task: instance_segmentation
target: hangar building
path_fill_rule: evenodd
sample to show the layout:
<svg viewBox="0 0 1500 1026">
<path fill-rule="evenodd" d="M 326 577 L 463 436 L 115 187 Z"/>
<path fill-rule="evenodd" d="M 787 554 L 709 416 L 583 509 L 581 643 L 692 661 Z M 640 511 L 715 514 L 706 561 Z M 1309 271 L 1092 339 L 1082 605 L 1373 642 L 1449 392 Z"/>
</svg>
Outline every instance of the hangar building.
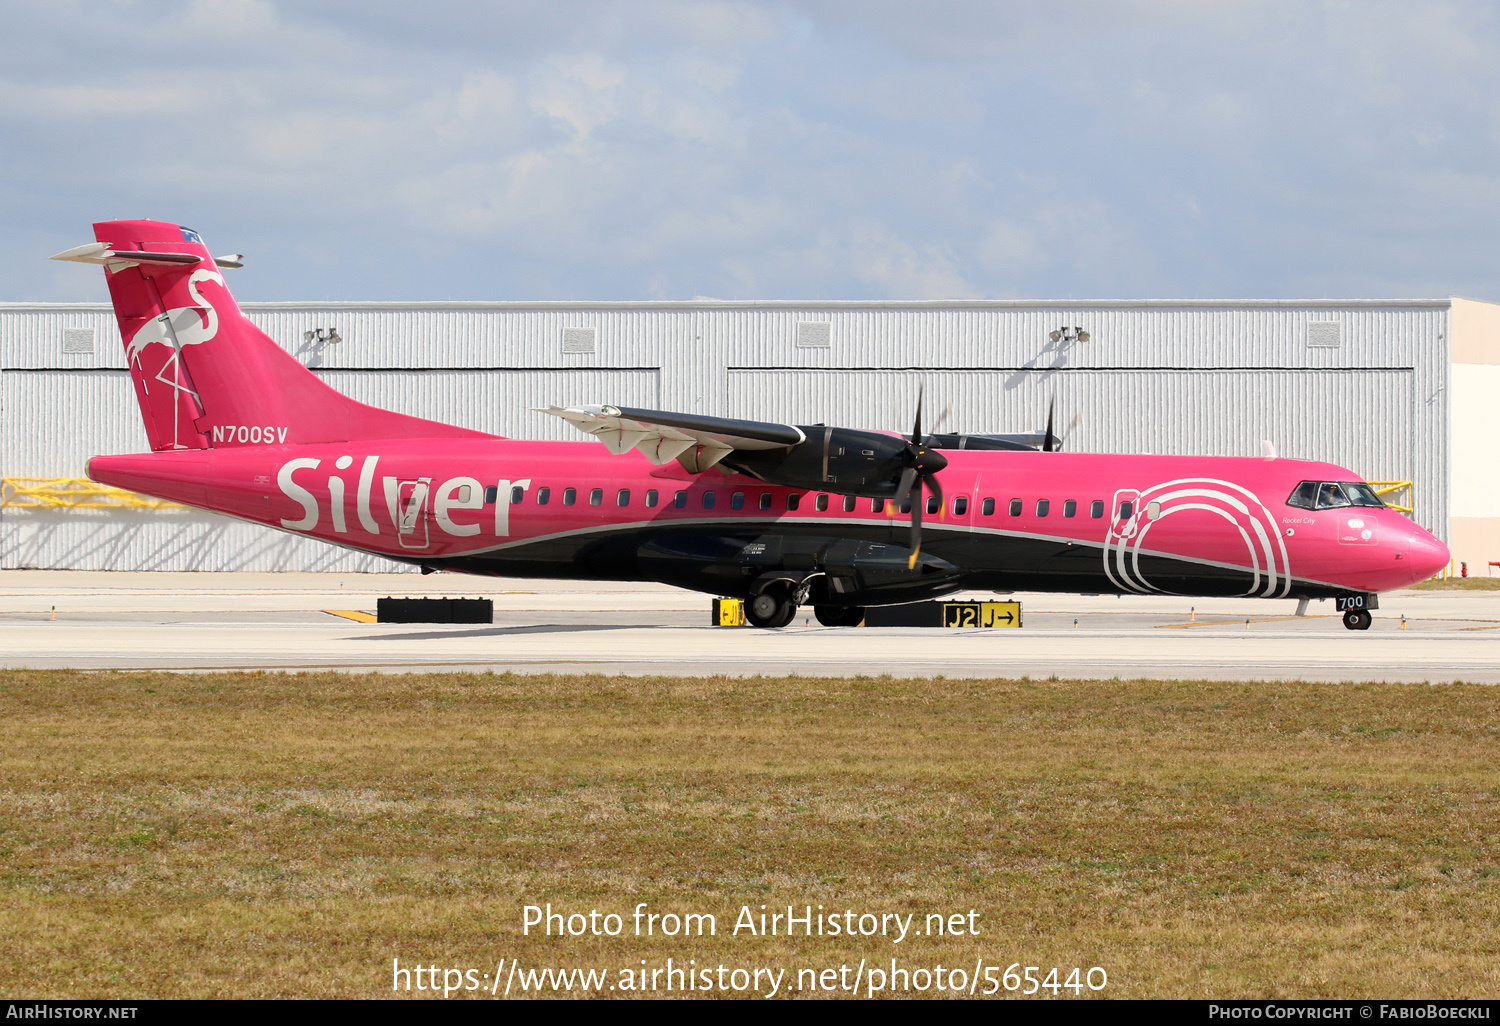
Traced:
<svg viewBox="0 0 1500 1026">
<path fill-rule="evenodd" d="M 1382 485 L 1388 499 L 1445 540 L 1476 575 L 1500 560 L 1500 476 L 1491 447 L 1500 439 L 1500 305 L 1450 298 L 1402 301 L 1121 301 L 418 303 L 247 303 L 247 316 L 334 387 L 368 403 L 512 437 L 584 439 L 568 425 L 533 408 L 604 403 L 774 421 L 909 431 L 919 385 L 925 383 L 929 425 L 948 406 L 944 431 L 1020 431 L 1040 428 L 1052 399 L 1067 450 L 1259 456 L 1268 440 L 1279 455 L 1329 460 Z M 394 571 L 397 564 L 211 514 L 122 500 L 81 482 L 88 456 L 148 449 L 112 313 L 106 304 L 0 304 L 0 568 Z"/>
</svg>

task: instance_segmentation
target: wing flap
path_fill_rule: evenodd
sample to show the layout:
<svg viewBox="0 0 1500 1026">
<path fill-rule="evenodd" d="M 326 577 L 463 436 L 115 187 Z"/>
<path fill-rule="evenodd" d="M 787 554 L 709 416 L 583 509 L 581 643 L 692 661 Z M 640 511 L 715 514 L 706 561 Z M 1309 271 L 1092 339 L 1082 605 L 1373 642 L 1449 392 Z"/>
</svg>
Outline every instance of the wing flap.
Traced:
<svg viewBox="0 0 1500 1026">
<path fill-rule="evenodd" d="M 804 432 L 794 426 L 609 406 L 563 407 L 550 406 L 537 411 L 562 418 L 581 430 L 600 439 L 612 454 L 621 455 L 633 448 L 639 450 L 655 465 L 663 465 L 675 459 L 691 472 L 707 470 L 736 449 L 761 450 L 785 448 L 805 440 Z"/>
</svg>

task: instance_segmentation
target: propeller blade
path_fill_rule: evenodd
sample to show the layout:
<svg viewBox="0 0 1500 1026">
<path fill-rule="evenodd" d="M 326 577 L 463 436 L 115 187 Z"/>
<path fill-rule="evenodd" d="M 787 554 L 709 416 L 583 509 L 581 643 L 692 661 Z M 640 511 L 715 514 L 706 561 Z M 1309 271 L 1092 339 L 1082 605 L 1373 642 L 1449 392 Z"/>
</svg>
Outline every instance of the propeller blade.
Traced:
<svg viewBox="0 0 1500 1026">
<path fill-rule="evenodd" d="M 911 546 L 916 547 L 920 545 L 920 483 L 918 472 L 914 466 L 908 465 L 902 472 L 897 488 L 896 496 L 898 501 L 904 497 L 910 505 L 912 520 Z M 913 568 L 915 561 L 915 553 L 909 561 L 909 569 Z"/>
<path fill-rule="evenodd" d="M 1058 451 L 1059 441 L 1053 431 L 1055 399 L 1050 400 L 1043 444 L 1043 451 L 1048 452 Z"/>
<path fill-rule="evenodd" d="M 912 466 L 907 466 L 903 471 L 898 484 L 896 495 L 898 500 L 904 496 L 909 498 L 917 477 L 917 470 Z"/>
<path fill-rule="evenodd" d="M 919 394 L 917 403 L 914 427 L 911 439 L 911 444 L 915 446 L 922 444 L 922 433 L 921 429 L 923 400 L 925 391 L 925 383 L 919 386 Z"/>
<path fill-rule="evenodd" d="M 939 429 L 946 421 L 952 413 L 952 404 L 946 406 L 938 418 L 934 423 L 929 430 L 929 438 L 938 433 Z"/>
<path fill-rule="evenodd" d="M 911 519 L 909 546 L 912 551 L 909 558 L 908 569 L 913 569 L 920 553 L 921 539 L 921 518 L 923 502 L 921 491 L 921 485 L 919 481 L 913 494 L 909 496 L 910 501 Z"/>
<path fill-rule="evenodd" d="M 945 511 L 945 496 L 938 480 L 934 475 L 929 475 L 923 478 L 923 483 L 932 491 L 934 495 L 939 501 L 939 506 L 940 512 Z"/>
</svg>

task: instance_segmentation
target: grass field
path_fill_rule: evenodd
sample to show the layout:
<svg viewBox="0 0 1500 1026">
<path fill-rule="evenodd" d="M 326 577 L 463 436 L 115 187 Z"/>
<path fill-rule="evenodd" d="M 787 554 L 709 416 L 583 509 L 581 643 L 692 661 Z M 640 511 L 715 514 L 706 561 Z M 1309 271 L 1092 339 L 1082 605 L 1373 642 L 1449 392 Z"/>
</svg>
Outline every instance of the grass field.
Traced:
<svg viewBox="0 0 1500 1026">
<path fill-rule="evenodd" d="M 871 964 L 1105 967 L 1110 996 L 1492 996 L 1500 991 L 1500 785 L 1494 688 L 1348 684 L 764 679 L 7 672 L 0 679 L 0 992 L 7 996 L 388 996 L 393 962 L 493 971 L 501 957 L 538 966 L 632 968 L 674 960 L 790 970 Z M 878 912 L 977 913 L 979 937 L 766 938 L 729 934 L 741 905 Z M 522 906 L 629 915 L 633 907 L 717 914 L 718 936 L 697 939 L 521 936 Z"/>
<path fill-rule="evenodd" d="M 1431 579 L 1409 586 L 1415 590 L 1424 590 L 1443 591 L 1456 590 L 1479 591 L 1500 590 L 1500 577 L 1485 576 L 1467 577 L 1469 578 L 1455 577 L 1444 579 Z"/>
</svg>

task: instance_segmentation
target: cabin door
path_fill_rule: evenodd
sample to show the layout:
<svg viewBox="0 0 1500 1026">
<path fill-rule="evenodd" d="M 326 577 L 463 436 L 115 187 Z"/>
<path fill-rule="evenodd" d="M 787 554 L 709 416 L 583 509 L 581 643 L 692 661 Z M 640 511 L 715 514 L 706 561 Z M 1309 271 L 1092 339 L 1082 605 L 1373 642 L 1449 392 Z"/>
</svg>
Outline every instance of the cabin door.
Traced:
<svg viewBox="0 0 1500 1026">
<path fill-rule="evenodd" d="M 428 519 L 428 510 L 431 478 L 400 481 L 398 487 L 398 509 L 399 513 L 398 540 L 403 549 L 424 549 L 429 546 Z"/>
</svg>

